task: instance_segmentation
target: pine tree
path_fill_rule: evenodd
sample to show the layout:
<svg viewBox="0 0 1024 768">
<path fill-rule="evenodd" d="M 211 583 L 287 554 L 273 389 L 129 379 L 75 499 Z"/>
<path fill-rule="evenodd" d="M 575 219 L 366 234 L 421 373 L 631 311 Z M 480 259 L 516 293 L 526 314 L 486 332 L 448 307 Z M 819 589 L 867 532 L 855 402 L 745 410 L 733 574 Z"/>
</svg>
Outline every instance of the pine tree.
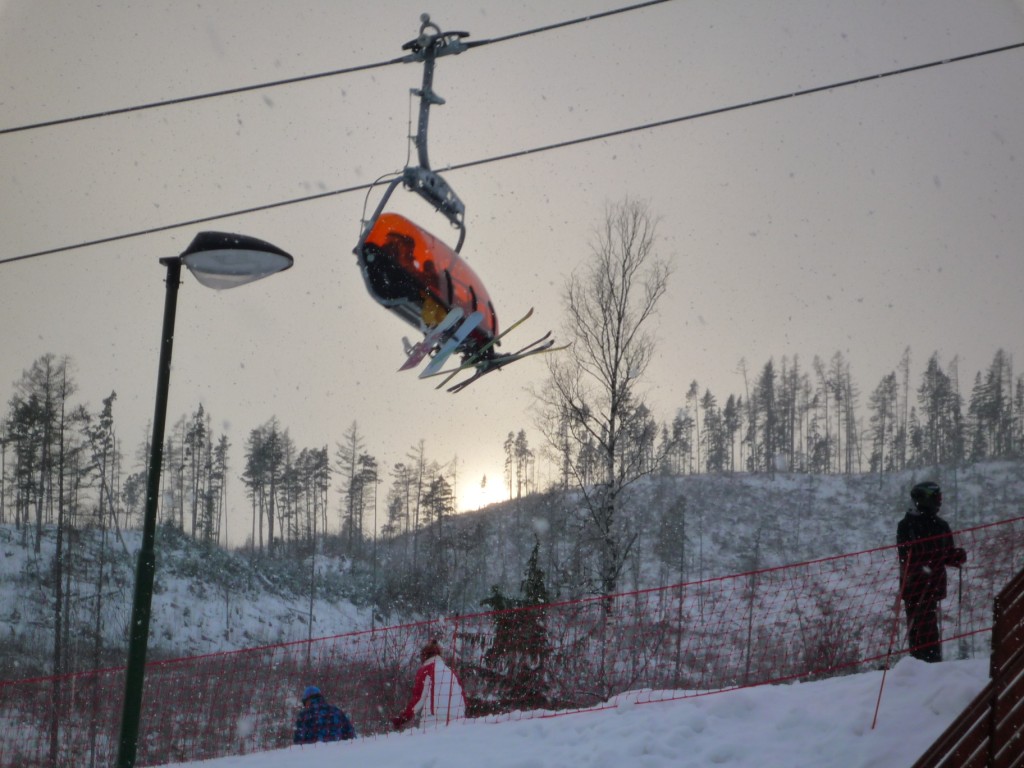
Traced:
<svg viewBox="0 0 1024 768">
<path fill-rule="evenodd" d="M 491 596 L 482 600 L 480 604 L 491 607 L 495 631 L 493 643 L 483 656 L 487 667 L 483 675 L 491 681 L 496 702 L 502 710 L 535 709 L 549 706 L 546 677 L 546 661 L 550 652 L 543 606 L 550 602 L 543 571 L 539 566 L 539 540 L 536 540 L 521 582 L 521 598 L 507 598 L 496 586 L 492 586 Z"/>
</svg>

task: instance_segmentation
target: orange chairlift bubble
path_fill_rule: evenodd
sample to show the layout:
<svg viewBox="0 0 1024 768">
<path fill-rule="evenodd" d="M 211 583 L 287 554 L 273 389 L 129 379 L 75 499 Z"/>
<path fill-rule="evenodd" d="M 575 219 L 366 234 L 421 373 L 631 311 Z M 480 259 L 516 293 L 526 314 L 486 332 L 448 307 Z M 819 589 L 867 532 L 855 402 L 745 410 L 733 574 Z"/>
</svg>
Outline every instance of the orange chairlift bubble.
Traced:
<svg viewBox="0 0 1024 768">
<path fill-rule="evenodd" d="M 469 337 L 477 346 L 487 343 L 498 333 L 497 320 L 492 302 L 484 286 L 470 266 L 453 250 L 438 238 L 399 214 L 383 213 L 376 217 L 362 244 L 361 251 L 362 268 L 368 289 L 377 301 L 417 328 L 426 330 L 439 324 L 451 309 L 459 306 L 466 317 L 477 310 L 483 313 L 483 320 Z"/>
</svg>

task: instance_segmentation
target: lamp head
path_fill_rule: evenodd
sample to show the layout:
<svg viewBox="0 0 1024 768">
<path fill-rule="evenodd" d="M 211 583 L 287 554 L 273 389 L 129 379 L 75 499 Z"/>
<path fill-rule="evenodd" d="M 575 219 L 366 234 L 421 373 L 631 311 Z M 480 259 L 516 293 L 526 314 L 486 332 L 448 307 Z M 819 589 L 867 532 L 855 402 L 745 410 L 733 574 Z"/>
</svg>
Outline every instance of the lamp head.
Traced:
<svg viewBox="0 0 1024 768">
<path fill-rule="evenodd" d="M 218 290 L 231 288 L 258 280 L 291 267 L 294 261 L 293 257 L 270 243 L 245 235 L 217 232 L 202 232 L 197 234 L 186 250 L 178 257 L 202 285 Z"/>
</svg>

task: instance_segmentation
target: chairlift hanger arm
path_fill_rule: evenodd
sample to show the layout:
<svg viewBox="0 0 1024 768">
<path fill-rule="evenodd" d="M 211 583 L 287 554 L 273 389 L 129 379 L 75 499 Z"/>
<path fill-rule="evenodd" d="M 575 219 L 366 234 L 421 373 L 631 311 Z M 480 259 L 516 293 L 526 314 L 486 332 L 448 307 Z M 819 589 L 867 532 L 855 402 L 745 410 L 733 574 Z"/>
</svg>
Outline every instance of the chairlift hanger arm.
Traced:
<svg viewBox="0 0 1024 768">
<path fill-rule="evenodd" d="M 401 48 L 412 52 L 402 60 L 409 62 L 422 62 L 424 66 L 421 88 L 412 92 L 420 98 L 417 132 L 414 140 L 417 150 L 419 166 L 404 169 L 403 179 L 407 188 L 417 193 L 449 219 L 452 225 L 462 230 L 459 243 L 460 248 L 465 233 L 463 226 L 465 207 L 457 195 L 442 177 L 430 168 L 427 139 L 429 124 L 429 111 L 432 104 L 442 105 L 446 102 L 433 89 L 433 75 L 436 58 L 440 56 L 455 55 L 468 49 L 462 39 L 470 34 L 463 31 L 442 32 L 438 26 L 431 21 L 428 14 L 422 14 L 420 33 L 417 38 L 404 44 Z"/>
<path fill-rule="evenodd" d="M 469 32 L 443 32 L 432 22 L 427 14 L 422 14 L 419 37 L 402 45 L 403 50 L 412 51 L 401 60 L 408 63 L 422 62 L 424 66 L 422 87 L 411 91 L 421 98 L 417 130 L 414 140 L 418 151 L 418 165 L 407 167 L 390 181 L 369 221 L 364 221 L 360 238 L 355 250 L 357 254 L 361 253 L 367 236 L 385 209 L 392 194 L 399 184 L 418 195 L 446 217 L 452 226 L 460 230 L 455 252 L 460 253 L 465 237 L 465 205 L 441 175 L 431 169 L 427 149 L 427 138 L 430 105 L 446 103 L 432 89 L 434 62 L 438 56 L 458 54 L 469 48 L 462 40 Z"/>
<path fill-rule="evenodd" d="M 420 97 L 420 105 L 415 143 L 417 148 L 420 167 L 429 171 L 430 167 L 427 148 L 427 135 L 429 124 L 429 108 L 434 104 L 443 105 L 446 101 L 433 90 L 433 75 L 436 58 L 445 55 L 455 55 L 467 49 L 466 45 L 462 43 L 462 38 L 468 36 L 468 32 L 450 32 L 444 33 L 431 21 L 428 14 L 422 14 L 419 37 L 404 44 L 402 49 L 413 51 L 402 60 L 408 62 L 422 62 L 424 66 L 422 82 L 422 87 L 418 90 L 413 89 L 413 94 Z"/>
</svg>

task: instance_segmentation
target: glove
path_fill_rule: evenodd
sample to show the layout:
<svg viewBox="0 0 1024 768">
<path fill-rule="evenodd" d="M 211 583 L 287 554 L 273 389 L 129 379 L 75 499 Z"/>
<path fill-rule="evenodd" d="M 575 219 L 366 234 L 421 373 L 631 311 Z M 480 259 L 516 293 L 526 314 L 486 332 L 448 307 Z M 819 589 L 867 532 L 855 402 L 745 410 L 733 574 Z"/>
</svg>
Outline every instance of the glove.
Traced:
<svg viewBox="0 0 1024 768">
<path fill-rule="evenodd" d="M 960 568 L 967 560 L 967 555 L 965 549 L 957 547 L 951 550 L 947 558 L 948 565 Z"/>
</svg>

